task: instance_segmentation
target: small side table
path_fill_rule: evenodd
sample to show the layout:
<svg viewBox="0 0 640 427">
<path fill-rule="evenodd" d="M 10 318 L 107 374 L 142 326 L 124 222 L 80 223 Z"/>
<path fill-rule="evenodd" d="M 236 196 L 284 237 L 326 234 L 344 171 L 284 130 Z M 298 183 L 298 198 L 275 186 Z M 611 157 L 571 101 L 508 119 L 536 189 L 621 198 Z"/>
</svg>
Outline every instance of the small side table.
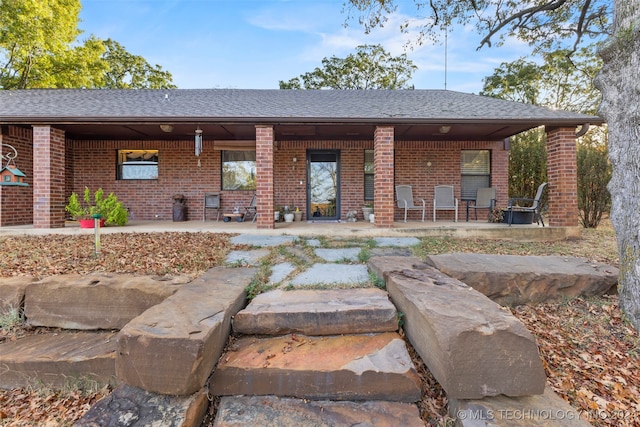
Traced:
<svg viewBox="0 0 640 427">
<path fill-rule="evenodd" d="M 244 213 L 223 213 L 223 222 L 229 222 L 234 218 L 235 218 L 237 222 L 242 222 L 244 217 Z"/>
</svg>

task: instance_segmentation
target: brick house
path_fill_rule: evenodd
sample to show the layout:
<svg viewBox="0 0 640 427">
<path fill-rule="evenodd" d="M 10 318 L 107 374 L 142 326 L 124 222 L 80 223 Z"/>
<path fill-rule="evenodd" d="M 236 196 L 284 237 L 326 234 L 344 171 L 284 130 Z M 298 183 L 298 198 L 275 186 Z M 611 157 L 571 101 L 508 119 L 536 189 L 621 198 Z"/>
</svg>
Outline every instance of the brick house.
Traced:
<svg viewBox="0 0 640 427">
<path fill-rule="evenodd" d="M 173 195 L 184 194 L 188 220 L 202 220 L 205 192 L 219 193 L 223 211 L 247 204 L 257 193 L 258 228 L 274 228 L 273 210 L 281 206 L 299 207 L 305 220 L 345 220 L 348 211 L 359 210 L 366 203 L 374 203 L 376 227 L 391 227 L 404 213 L 395 206 L 395 185 L 412 184 L 415 197 L 427 200 L 427 213 L 431 212 L 434 185 L 452 184 L 457 198 L 463 200 L 473 196 L 477 187 L 495 186 L 499 206 L 507 206 L 509 137 L 535 127 L 544 126 L 547 134 L 548 164 L 548 213 L 550 226 L 577 226 L 576 130 L 587 130 L 589 124 L 602 124 L 602 118 L 445 90 L 360 91 L 252 90 L 226 89 L 196 90 L 48 90 L 0 91 L 0 141 L 15 147 L 20 155 L 14 160 L 26 177 L 27 186 L 0 187 L 0 226 L 31 224 L 37 228 L 64 227 L 66 214 L 64 207 L 71 192 L 81 193 L 85 186 L 116 193 L 129 210 L 132 220 L 171 220 Z M 447 219 L 453 212 L 441 212 L 437 219 Z M 197 134 L 201 135 L 201 152 L 197 154 Z M 410 212 L 410 220 L 418 220 L 420 212 Z"/>
</svg>

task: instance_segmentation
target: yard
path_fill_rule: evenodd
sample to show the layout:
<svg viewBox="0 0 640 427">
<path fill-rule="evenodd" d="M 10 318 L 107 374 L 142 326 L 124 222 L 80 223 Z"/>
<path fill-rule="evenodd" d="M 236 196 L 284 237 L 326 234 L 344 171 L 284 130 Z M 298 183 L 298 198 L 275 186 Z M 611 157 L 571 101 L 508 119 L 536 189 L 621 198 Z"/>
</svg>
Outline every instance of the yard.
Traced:
<svg viewBox="0 0 640 427">
<path fill-rule="evenodd" d="M 640 425 L 640 375 L 637 369 L 640 356 L 640 338 L 619 309 L 616 295 L 597 298 L 569 300 L 551 304 L 515 307 L 511 310 L 537 338 L 550 386 L 596 426 L 625 426 Z M 93 236 L 2 237 L 3 256 L 0 260 L 0 278 L 26 274 L 41 277 L 57 274 L 102 271 L 158 275 L 181 273 L 196 276 L 214 265 L 220 264 L 233 245 L 229 241 L 229 235 L 201 233 L 137 233 L 103 235 L 101 256 L 97 259 L 93 256 Z M 40 386 L 28 389 L 0 391 L 0 426 L 48 426 L 71 425 L 85 413 L 93 402 L 108 393 L 108 389 L 83 389 L 79 387 L 57 392 Z M 583 257 L 617 266 L 618 262 L 614 233 L 610 226 L 605 225 L 595 230 L 584 230 L 582 239 L 560 242 L 522 243 L 499 241 L 424 238 L 414 254 L 458 252 L 481 252 L 497 254 L 542 255 L 569 255 Z M 447 425 L 446 396 L 423 365 L 417 367 L 423 378 L 425 394 L 419 405 L 424 420 L 430 425 Z M 0 341 L 19 339 L 25 334 L 41 333 L 47 331 L 25 327 L 7 315 L 0 317 Z M 323 245 L 346 244 L 323 239 Z"/>
</svg>

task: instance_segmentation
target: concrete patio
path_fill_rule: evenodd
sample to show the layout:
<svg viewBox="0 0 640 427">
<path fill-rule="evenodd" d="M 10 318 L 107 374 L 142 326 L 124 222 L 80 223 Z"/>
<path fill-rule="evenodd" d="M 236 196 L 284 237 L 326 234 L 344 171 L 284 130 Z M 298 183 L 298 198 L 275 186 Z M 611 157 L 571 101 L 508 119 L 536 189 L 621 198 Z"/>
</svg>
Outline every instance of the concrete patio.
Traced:
<svg viewBox="0 0 640 427">
<path fill-rule="evenodd" d="M 543 227 L 536 224 L 507 226 L 507 224 L 473 220 L 456 222 L 448 221 L 410 221 L 406 222 L 398 221 L 394 223 L 392 228 L 378 228 L 368 222 L 321 222 L 305 221 L 288 223 L 284 222 L 277 222 L 274 229 L 261 229 L 251 222 L 227 222 L 211 220 L 206 221 L 194 220 L 180 222 L 166 221 L 139 221 L 135 220 L 124 226 L 108 226 L 101 229 L 101 233 L 195 232 L 233 233 L 272 235 L 319 236 L 362 237 L 405 237 L 409 236 L 422 237 L 443 237 L 518 240 L 523 241 L 550 241 L 580 237 L 581 227 Z M 31 225 L 11 226 L 0 227 L 0 235 L 94 234 L 94 229 L 81 229 L 76 221 L 67 221 L 64 228 L 35 228 Z"/>
</svg>

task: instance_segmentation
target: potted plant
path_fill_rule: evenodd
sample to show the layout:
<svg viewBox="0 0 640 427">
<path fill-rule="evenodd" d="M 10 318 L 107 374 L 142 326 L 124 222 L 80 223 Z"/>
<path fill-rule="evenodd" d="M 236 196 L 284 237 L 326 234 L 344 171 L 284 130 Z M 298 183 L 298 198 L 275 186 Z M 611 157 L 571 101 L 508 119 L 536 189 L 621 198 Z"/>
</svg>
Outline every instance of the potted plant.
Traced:
<svg viewBox="0 0 640 427">
<path fill-rule="evenodd" d="M 373 213 L 373 203 L 365 203 L 365 204 L 362 208 L 363 215 L 363 219 L 366 221 L 369 220 L 369 216 Z"/>
<path fill-rule="evenodd" d="M 302 211 L 297 207 L 295 207 L 293 212 L 294 214 L 294 221 L 298 221 L 298 222 L 302 220 Z"/>
<path fill-rule="evenodd" d="M 82 228 L 92 228 L 94 225 L 94 215 L 101 215 L 101 225 L 123 225 L 127 223 L 128 219 L 128 213 L 123 204 L 119 201 L 114 193 L 110 193 L 105 199 L 104 195 L 104 191 L 100 188 L 93 193 L 93 198 L 88 187 L 85 187 L 83 198 L 84 204 L 80 202 L 78 194 L 72 193 L 66 206 L 65 209 L 71 216 L 74 220 L 78 220 Z"/>
<path fill-rule="evenodd" d="M 285 222 L 293 222 L 294 218 L 294 216 L 293 212 L 290 211 L 288 206 L 285 206 L 284 209 L 284 216 Z"/>
</svg>

